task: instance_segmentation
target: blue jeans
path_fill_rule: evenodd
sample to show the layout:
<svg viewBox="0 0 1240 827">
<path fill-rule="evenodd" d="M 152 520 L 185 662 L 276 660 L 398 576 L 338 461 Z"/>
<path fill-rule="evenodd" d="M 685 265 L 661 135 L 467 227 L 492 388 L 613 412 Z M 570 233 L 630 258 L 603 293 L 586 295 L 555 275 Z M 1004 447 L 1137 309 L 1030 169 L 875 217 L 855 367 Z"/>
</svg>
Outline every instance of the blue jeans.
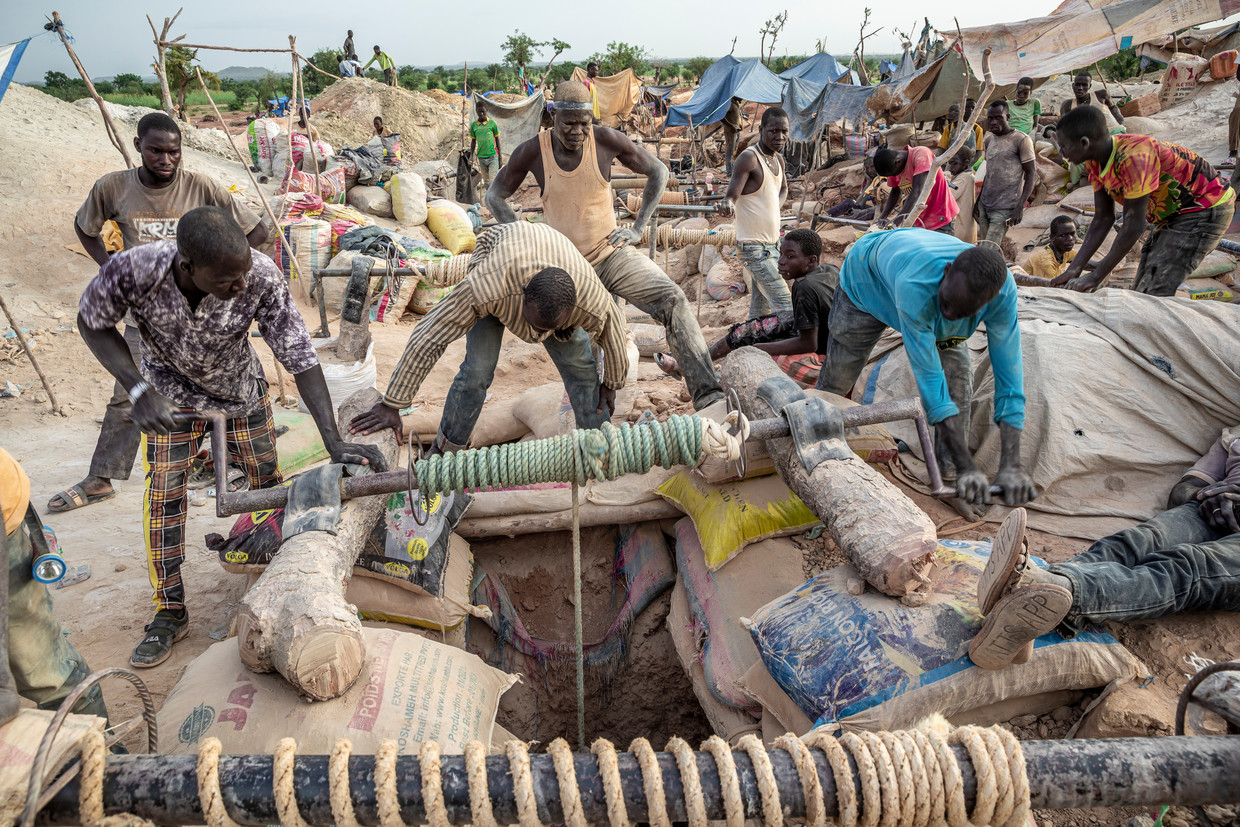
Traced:
<svg viewBox="0 0 1240 827">
<path fill-rule="evenodd" d="M 1163 512 L 1143 524 L 1098 540 L 1089 549 L 1065 563 L 1049 566 L 1049 570 L 1072 581 L 1073 607 L 1061 630 L 1070 634 L 1081 630 L 1088 623 L 1150 619 L 1193 610 L 1240 611 L 1240 534 L 1223 534 L 1212 529 L 1198 514 L 1198 503 L 1193 501 Z"/>
<path fill-rule="evenodd" d="M 466 336 L 466 353 L 446 399 L 436 445 L 457 448 L 466 446 L 481 411 L 498 362 L 505 328 L 495 316 L 488 316 L 479 320 Z M 577 428 L 596 429 L 610 419 L 610 412 L 596 413 L 599 403 L 599 373 L 588 336 L 582 328 L 576 328 L 568 341 L 562 341 L 551 335 L 542 342 L 562 377 L 574 411 Z"/>
<path fill-rule="evenodd" d="M 740 258 L 752 278 L 751 302 L 749 312 L 749 319 L 775 314 L 787 314 L 792 312 L 792 305 L 790 288 L 778 272 L 777 265 L 780 253 L 778 244 L 769 244 L 742 241 L 738 243 L 737 247 Z"/>
</svg>

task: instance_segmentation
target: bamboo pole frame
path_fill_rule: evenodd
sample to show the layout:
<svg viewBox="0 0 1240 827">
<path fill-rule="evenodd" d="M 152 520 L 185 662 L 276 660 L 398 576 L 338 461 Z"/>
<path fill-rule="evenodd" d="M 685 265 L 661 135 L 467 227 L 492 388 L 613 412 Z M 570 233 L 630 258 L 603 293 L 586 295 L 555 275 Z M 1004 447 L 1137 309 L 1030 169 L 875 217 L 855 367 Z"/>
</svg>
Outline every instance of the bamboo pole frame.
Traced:
<svg viewBox="0 0 1240 827">
<path fill-rule="evenodd" d="M 112 143 L 122 155 L 128 168 L 133 169 L 134 165 L 123 140 L 102 99 L 96 90 L 90 77 L 76 54 L 64 32 L 63 22 L 58 13 L 54 10 L 52 13 L 55 31 L 84 82 L 89 93 L 101 111 L 107 133 Z"/>
<path fill-rule="evenodd" d="M 157 52 L 157 60 L 154 67 L 161 86 L 161 95 L 165 112 L 171 117 L 175 117 L 175 110 L 172 103 L 170 89 L 167 78 L 167 72 L 165 54 L 167 48 L 183 38 L 184 34 L 173 41 L 167 40 L 170 29 L 183 10 L 181 7 L 172 18 L 165 17 L 163 26 L 162 33 L 156 32 L 153 22 L 148 13 L 146 17 L 153 33 Z"/>
</svg>

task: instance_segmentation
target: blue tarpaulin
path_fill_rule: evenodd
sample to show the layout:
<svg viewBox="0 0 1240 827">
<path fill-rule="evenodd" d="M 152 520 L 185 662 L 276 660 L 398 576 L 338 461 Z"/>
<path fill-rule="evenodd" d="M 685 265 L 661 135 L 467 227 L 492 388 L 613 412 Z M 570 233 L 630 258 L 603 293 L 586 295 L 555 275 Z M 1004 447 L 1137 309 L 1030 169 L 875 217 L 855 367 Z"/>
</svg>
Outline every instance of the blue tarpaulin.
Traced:
<svg viewBox="0 0 1240 827">
<path fill-rule="evenodd" d="M 797 141 L 810 141 L 829 124 L 844 119 L 855 122 L 869 120 L 865 104 L 878 87 L 857 86 L 841 83 L 829 83 L 820 87 L 795 76 L 787 82 L 782 99 L 782 106 L 789 116 L 790 126 L 790 139 Z"/>
<path fill-rule="evenodd" d="M 837 61 L 834 57 L 826 53 L 818 53 L 779 74 L 778 77 L 786 81 L 796 78 L 812 82 L 820 86 L 825 84 L 834 82 L 842 78 L 848 78 L 855 85 L 860 85 L 860 80 L 856 73 Z"/>
<path fill-rule="evenodd" d="M 722 120 L 726 114 L 733 96 L 747 101 L 766 104 L 777 104 L 781 102 L 784 82 L 756 59 L 741 62 L 731 55 L 716 62 L 704 73 L 699 87 L 685 104 L 669 107 L 664 127 L 688 125 L 691 117 L 694 126 L 711 124 Z"/>
</svg>

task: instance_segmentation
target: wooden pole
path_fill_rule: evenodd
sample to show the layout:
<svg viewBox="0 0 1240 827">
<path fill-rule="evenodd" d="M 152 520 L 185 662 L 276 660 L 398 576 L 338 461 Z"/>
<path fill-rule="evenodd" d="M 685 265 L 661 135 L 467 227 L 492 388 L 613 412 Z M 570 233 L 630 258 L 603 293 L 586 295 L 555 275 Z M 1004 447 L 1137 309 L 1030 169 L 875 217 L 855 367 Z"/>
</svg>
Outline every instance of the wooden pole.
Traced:
<svg viewBox="0 0 1240 827">
<path fill-rule="evenodd" d="M 256 53 L 288 53 L 294 50 L 279 48 L 244 48 L 183 43 L 179 42 L 183 35 L 171 41 L 166 40 L 166 34 L 157 41 L 157 45 L 162 45 L 166 47 L 177 45 L 187 49 L 205 49 L 209 50 Z"/>
<path fill-rule="evenodd" d="M 803 192 L 801 202 L 796 214 L 797 220 L 799 223 L 806 202 L 809 185 L 809 176 L 814 169 L 818 156 L 818 152 L 822 137 L 821 134 L 816 134 L 809 167 L 804 176 L 802 188 Z M 826 131 L 827 138 L 829 142 L 829 131 Z"/>
<path fill-rule="evenodd" d="M 89 92 L 101 111 L 110 140 L 122 155 L 128 168 L 134 168 L 133 163 L 124 142 L 103 101 L 97 92 L 90 78 L 65 35 L 63 23 L 57 11 L 53 11 L 52 15 L 56 33 L 64 46 L 85 84 Z"/>
<path fill-rule="evenodd" d="M 6 304 L 2 294 L 0 294 L 0 307 L 12 329 L 40 379 L 47 393 L 54 413 L 61 416 L 66 416 L 64 410 L 60 405 L 50 383 L 43 372 L 37 360 L 29 343 Z"/>
<path fill-rule="evenodd" d="M 166 113 L 171 117 L 175 117 L 175 109 L 172 102 L 167 76 L 165 53 L 167 48 L 176 44 L 167 40 L 170 29 L 179 15 L 183 11 L 183 7 L 171 18 L 165 17 L 162 32 L 157 34 L 152 19 L 147 14 L 147 19 L 153 33 L 157 52 L 157 61 L 155 65 L 156 74 L 160 82 L 163 105 Z"/>
</svg>

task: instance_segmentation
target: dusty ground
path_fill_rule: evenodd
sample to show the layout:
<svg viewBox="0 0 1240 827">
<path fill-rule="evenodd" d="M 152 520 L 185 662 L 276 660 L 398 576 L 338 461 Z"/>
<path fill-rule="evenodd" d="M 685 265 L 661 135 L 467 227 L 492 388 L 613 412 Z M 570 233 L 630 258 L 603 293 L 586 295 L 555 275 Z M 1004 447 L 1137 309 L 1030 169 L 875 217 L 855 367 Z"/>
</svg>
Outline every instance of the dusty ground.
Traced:
<svg viewBox="0 0 1240 827">
<path fill-rule="evenodd" d="M 111 382 L 72 328 L 78 294 L 97 268 L 88 259 L 65 248 L 74 241 L 72 219 L 93 179 L 120 167 L 120 157 L 105 139 L 99 115 L 13 84 L 0 105 L 0 146 L 12 162 L 0 166 L 0 289 L 22 327 L 32 331 L 37 354 L 67 416 L 54 416 L 27 358 L 0 359 L 0 384 L 9 380 L 24 388 L 20 399 L 0 398 L 0 443 L 21 462 L 32 479 L 34 503 L 42 510 L 50 496 L 85 476 Z M 53 593 L 58 618 L 94 669 L 123 665 L 151 615 L 141 527 L 141 468 L 109 502 L 65 514 L 44 514 L 72 563 L 90 563 L 92 579 Z M 1119 693 L 1099 707 L 1097 728 L 1110 734 L 1167 733 L 1171 711 L 1195 657 L 1219 661 L 1240 657 L 1240 636 L 1234 615 L 1194 614 L 1157 622 L 1116 625 L 1111 631 L 1146 662 L 1155 681 L 1147 688 Z M 623 743 L 635 734 L 651 734 L 656 742 L 675 731 L 691 740 L 705 734 L 705 724 L 666 637 L 666 597 L 642 614 L 632 629 L 632 651 L 606 692 L 595 686 L 590 697 L 599 710 L 589 732 Z M 167 694 L 183 667 L 226 631 L 246 580 L 223 572 L 201 540 L 209 531 L 226 532 L 230 521 L 216 519 L 210 505 L 191 508 L 185 572 L 192 620 L 190 634 L 167 663 L 143 674 L 158 700 Z M 563 663 L 536 673 L 505 701 L 500 720 L 519 735 L 546 741 L 555 733 L 573 737 L 572 666 Z M 1216 159 L 1225 151 L 1225 123 L 1235 89 L 1220 87 L 1156 119 L 1168 134 Z M 522 557 L 522 543 L 502 541 L 477 544 L 478 559 L 511 572 L 514 592 L 538 582 L 531 594 L 546 595 L 546 583 L 565 583 L 557 556 L 564 547 L 564 534 L 538 540 L 548 549 L 542 556 Z M 541 348 L 509 339 L 492 393 L 500 399 L 557 376 Z M 638 384 L 647 405 L 663 416 L 686 409 L 678 385 L 643 359 Z M 1082 715 L 1090 696 L 1041 718 L 1009 722 L 1022 738 L 1061 737 Z M 384 385 L 412 327 L 410 322 L 373 327 L 380 388 Z M 441 404 L 464 348 L 457 342 L 437 365 L 417 401 L 428 406 Z M 187 148 L 185 166 L 249 188 L 240 164 Z M 572 608 L 562 599 L 534 602 L 527 619 L 550 634 L 563 635 Z M 708 339 L 745 314 L 748 298 L 721 305 L 703 302 L 703 323 Z M 1040 814 L 1040 825 L 1116 824 L 1132 813 L 1098 812 Z M 1034 551 L 1049 560 L 1064 560 L 1084 547 L 1081 541 L 1033 532 Z M 609 579 L 600 558 L 587 568 L 587 606 L 609 607 Z M 807 543 L 806 575 L 838 562 L 828 543 Z M 961 526 L 947 506 L 913 495 L 946 534 Z M 106 693 L 118 717 L 129 717 L 137 704 L 124 688 L 112 687 Z M 990 536 L 996 527 L 983 524 L 954 535 L 966 538 Z M 488 631 L 476 628 L 472 643 L 485 652 Z M 588 547 L 590 554 L 611 548 L 602 540 Z M 302 309 L 314 327 L 318 313 L 307 306 Z M 536 193 L 526 191 L 522 203 L 535 203 Z M 271 377 L 270 353 L 259 345 Z"/>
</svg>

